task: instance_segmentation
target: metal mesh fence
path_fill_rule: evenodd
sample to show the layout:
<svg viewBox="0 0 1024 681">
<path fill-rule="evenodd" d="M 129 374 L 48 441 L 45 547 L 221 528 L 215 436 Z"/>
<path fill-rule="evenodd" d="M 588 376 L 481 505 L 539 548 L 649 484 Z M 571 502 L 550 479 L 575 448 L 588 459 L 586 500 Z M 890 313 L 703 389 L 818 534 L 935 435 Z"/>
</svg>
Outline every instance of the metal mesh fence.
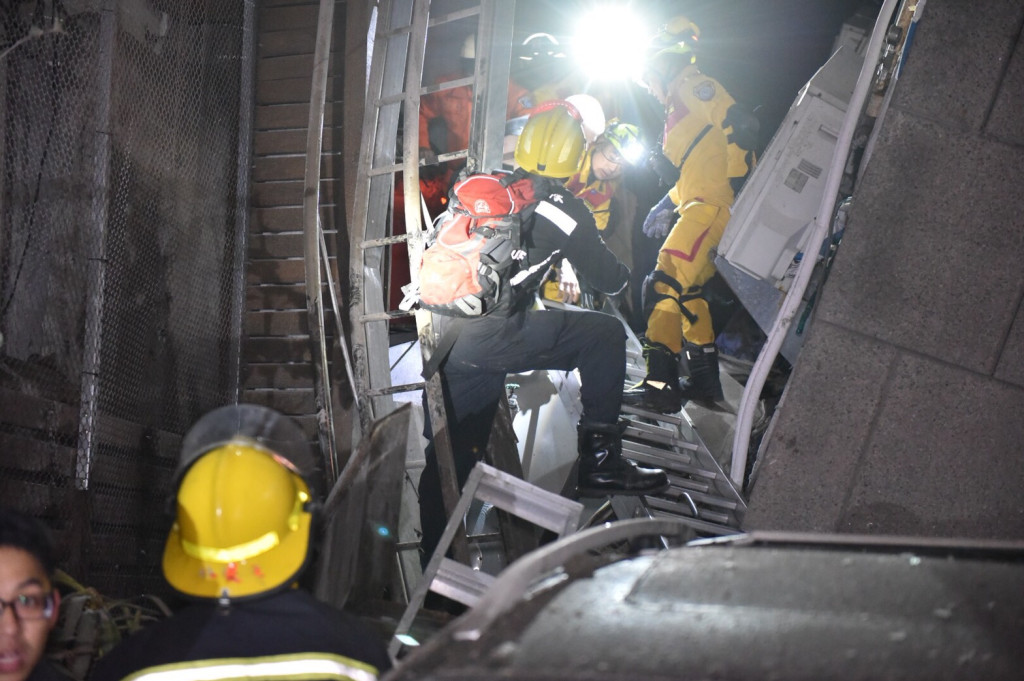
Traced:
<svg viewBox="0 0 1024 681">
<path fill-rule="evenodd" d="M 205 410 L 234 400 L 237 393 L 247 202 L 252 3 L 211 0 L 0 0 L 0 188 L 0 499 L 41 517 L 53 528 L 61 547 L 62 566 L 80 581 L 116 597 L 163 591 L 159 562 L 168 519 L 165 504 L 181 435 Z"/>
</svg>

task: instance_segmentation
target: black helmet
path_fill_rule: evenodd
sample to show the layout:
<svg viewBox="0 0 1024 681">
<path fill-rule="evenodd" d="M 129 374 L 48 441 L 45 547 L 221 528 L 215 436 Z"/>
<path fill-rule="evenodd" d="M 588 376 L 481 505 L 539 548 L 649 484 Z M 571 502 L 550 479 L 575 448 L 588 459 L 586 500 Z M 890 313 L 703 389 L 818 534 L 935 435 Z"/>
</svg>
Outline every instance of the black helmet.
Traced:
<svg viewBox="0 0 1024 681">
<path fill-rule="evenodd" d="M 555 37 L 547 33 L 539 32 L 532 34 L 525 39 L 519 49 L 518 54 L 520 60 L 527 61 L 543 61 L 549 59 L 561 59 L 566 56 L 564 51 Z"/>
</svg>

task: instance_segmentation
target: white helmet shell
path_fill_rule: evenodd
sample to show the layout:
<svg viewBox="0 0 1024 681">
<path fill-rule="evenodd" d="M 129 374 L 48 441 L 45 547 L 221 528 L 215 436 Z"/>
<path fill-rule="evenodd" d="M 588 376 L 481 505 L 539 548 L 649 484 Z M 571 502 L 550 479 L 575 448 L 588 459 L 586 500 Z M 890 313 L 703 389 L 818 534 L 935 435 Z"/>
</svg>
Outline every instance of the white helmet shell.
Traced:
<svg viewBox="0 0 1024 681">
<path fill-rule="evenodd" d="M 460 57 L 466 59 L 475 59 L 475 53 L 476 37 L 475 33 L 469 33 L 464 40 L 460 52 Z"/>
<path fill-rule="evenodd" d="M 604 132 L 606 125 L 606 120 L 602 105 L 595 97 L 587 94 L 574 94 L 565 99 L 574 105 L 581 115 L 584 132 L 588 145 L 593 143 L 595 139 Z"/>
</svg>

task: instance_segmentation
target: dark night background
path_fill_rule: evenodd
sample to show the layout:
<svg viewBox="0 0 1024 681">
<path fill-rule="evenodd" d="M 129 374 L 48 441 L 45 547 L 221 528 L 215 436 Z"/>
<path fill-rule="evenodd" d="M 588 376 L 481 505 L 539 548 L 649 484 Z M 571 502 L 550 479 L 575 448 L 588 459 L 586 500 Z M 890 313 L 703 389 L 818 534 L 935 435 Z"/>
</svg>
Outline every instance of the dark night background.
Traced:
<svg viewBox="0 0 1024 681">
<path fill-rule="evenodd" d="M 641 16 L 652 31 L 673 16 L 684 14 L 700 28 L 698 66 L 705 73 L 717 79 L 740 104 L 755 112 L 760 123 L 758 154 L 764 150 L 793 103 L 800 89 L 829 58 L 842 25 L 862 7 L 869 11 L 872 24 L 882 2 L 867 0 L 657 0 L 610 3 L 606 0 L 519 0 L 516 5 L 512 77 L 533 89 L 528 79 L 518 78 L 516 48 L 530 33 L 549 32 L 562 42 L 569 42 L 581 17 L 600 4 L 614 4 Z M 626 183 L 638 200 L 632 226 L 632 309 L 641 310 L 642 279 L 654 266 L 659 241 L 643 237 L 641 226 L 647 211 L 667 190 L 648 170 L 627 174 Z M 614 87 L 595 85 L 588 91 L 604 103 L 606 116 L 638 124 L 650 143 L 658 144 L 663 131 L 664 109 L 645 89 L 632 82 L 621 81 Z M 745 315 L 736 315 L 739 307 L 723 281 L 717 278 L 707 285 L 717 328 L 723 329 L 733 322 L 747 325 L 751 339 L 760 333 Z M 644 323 L 640 314 L 629 320 L 635 331 L 642 333 Z"/>
<path fill-rule="evenodd" d="M 701 31 L 699 65 L 702 71 L 718 79 L 733 97 L 750 108 L 761 107 L 758 112 L 762 125 L 762 147 L 766 144 L 788 110 L 800 88 L 826 60 L 843 22 L 864 5 L 876 12 L 881 3 L 862 0 L 690 0 L 685 2 L 660 0 L 635 1 L 631 3 L 619 3 L 660 23 L 670 17 L 683 13 L 697 24 Z M 573 33 L 573 24 L 589 9 L 601 3 L 594 0 L 518 0 L 516 7 L 515 35 L 517 43 L 533 32 L 544 31 L 561 38 Z M 636 97 L 642 117 L 650 116 L 653 107 L 660 122 L 660 107 L 650 98 L 628 87 L 626 98 Z"/>
</svg>

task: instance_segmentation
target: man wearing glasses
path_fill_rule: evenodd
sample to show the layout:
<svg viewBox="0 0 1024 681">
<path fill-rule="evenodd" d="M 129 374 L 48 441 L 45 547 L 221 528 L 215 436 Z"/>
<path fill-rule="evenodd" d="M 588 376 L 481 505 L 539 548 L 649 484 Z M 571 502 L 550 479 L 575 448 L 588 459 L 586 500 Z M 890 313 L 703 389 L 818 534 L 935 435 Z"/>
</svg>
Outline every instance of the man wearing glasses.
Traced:
<svg viewBox="0 0 1024 681">
<path fill-rule="evenodd" d="M 51 579 L 55 567 L 52 547 L 45 528 L 35 519 L 12 510 L 0 508 L 0 681 L 54 681 L 61 678 L 55 670 L 42 660 L 46 647 L 48 636 L 58 620 L 59 592 L 54 588 Z"/>
</svg>

